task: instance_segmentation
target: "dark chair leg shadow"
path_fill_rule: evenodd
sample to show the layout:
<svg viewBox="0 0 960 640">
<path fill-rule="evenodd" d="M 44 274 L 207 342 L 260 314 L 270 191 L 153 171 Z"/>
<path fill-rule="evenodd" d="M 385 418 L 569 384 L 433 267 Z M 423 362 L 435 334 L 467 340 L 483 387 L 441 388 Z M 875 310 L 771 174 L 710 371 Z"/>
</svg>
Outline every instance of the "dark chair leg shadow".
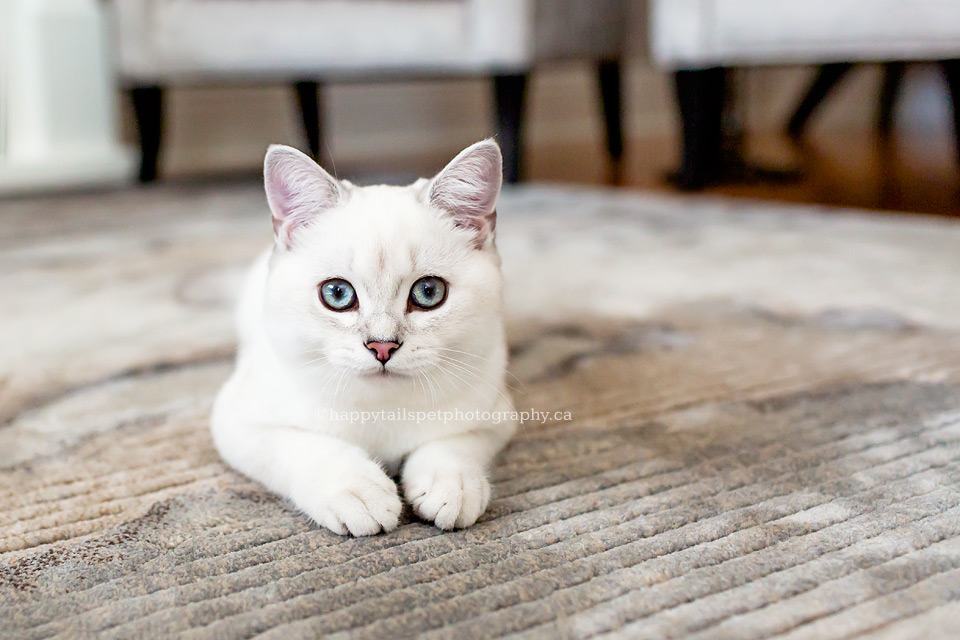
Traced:
<svg viewBox="0 0 960 640">
<path fill-rule="evenodd" d="M 960 162 L 960 60 L 955 59 L 942 61 L 940 63 L 948 88 L 951 101 L 954 126 L 955 150 L 958 157 L 958 162 Z"/>
<path fill-rule="evenodd" d="M 820 65 L 815 76 L 788 122 L 787 133 L 793 138 L 801 137 L 811 117 L 831 91 L 853 67 L 854 63 L 831 63 Z"/>
<path fill-rule="evenodd" d="M 159 86 L 143 86 L 134 88 L 130 91 L 133 104 L 138 131 L 141 156 L 139 179 L 141 183 L 148 183 L 156 180 L 158 172 L 158 164 L 163 128 L 163 89 Z"/>
<path fill-rule="evenodd" d="M 503 175 L 506 183 L 517 183 L 522 177 L 523 125 L 523 114 L 528 74 L 497 75 L 493 78 L 496 109 L 496 130 L 503 157 Z"/>
<path fill-rule="evenodd" d="M 601 100 L 601 110 L 605 128 L 607 152 L 612 162 L 612 173 L 611 180 L 613 184 L 620 184 L 622 180 L 622 161 L 624 144 L 623 127 L 622 70 L 620 60 L 603 60 L 598 67 L 598 78 Z"/>
<path fill-rule="evenodd" d="M 301 81 L 296 83 L 294 87 L 296 92 L 304 131 L 308 142 L 308 146 L 311 156 L 322 164 L 328 159 L 323 157 L 322 134 L 322 122 L 321 83 L 314 81 Z"/>
</svg>

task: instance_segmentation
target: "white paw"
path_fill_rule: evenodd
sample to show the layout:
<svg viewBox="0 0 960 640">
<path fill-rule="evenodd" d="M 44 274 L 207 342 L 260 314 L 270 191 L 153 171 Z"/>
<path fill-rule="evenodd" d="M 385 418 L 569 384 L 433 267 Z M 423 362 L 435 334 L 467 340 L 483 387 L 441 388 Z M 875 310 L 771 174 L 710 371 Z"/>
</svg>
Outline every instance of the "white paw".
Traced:
<svg viewBox="0 0 960 640">
<path fill-rule="evenodd" d="M 402 504 L 395 484 L 375 463 L 370 463 L 340 475 L 333 486 L 317 487 L 315 497 L 301 506 L 308 515 L 321 525 L 340 535 L 366 536 L 394 530 L 398 525 Z"/>
<path fill-rule="evenodd" d="M 417 514 L 424 519 L 432 521 L 440 528 L 446 530 L 471 526 L 486 509 L 490 499 L 491 489 L 483 468 L 471 462 L 436 462 L 413 456 L 404 468 L 402 479 L 405 496 Z"/>
</svg>

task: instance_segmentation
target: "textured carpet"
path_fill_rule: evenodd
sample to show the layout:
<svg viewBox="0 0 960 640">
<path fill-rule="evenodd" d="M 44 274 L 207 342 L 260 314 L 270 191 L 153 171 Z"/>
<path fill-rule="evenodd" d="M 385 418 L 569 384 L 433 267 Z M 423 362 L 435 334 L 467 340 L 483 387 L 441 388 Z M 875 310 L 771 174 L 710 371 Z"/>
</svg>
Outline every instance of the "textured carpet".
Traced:
<svg viewBox="0 0 960 640">
<path fill-rule="evenodd" d="M 252 637 L 448 638 L 523 637 L 726 638 L 957 637 L 960 610 L 960 223 L 753 204 L 541 188 L 507 192 L 500 207 L 499 245 L 504 256 L 516 405 L 552 413 L 544 424 L 527 423 L 494 469 L 495 499 L 477 526 L 448 534 L 407 516 L 397 532 L 351 540 L 320 530 L 279 499 L 224 467 L 212 447 L 206 424 L 212 396 L 229 371 L 233 344 L 229 296 L 242 265 L 268 240 L 269 224 L 258 187 L 233 185 L 24 200 L 0 204 L 0 331 L 0 637 Z"/>
</svg>

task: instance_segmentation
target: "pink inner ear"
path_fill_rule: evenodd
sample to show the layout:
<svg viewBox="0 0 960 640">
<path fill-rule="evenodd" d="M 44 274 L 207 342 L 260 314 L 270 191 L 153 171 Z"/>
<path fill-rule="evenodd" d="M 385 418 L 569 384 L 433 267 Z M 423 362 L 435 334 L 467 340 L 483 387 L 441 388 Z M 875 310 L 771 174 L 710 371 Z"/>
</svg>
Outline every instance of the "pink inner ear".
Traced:
<svg viewBox="0 0 960 640">
<path fill-rule="evenodd" d="M 301 182 L 299 190 L 291 186 L 289 182 L 278 175 L 271 175 L 269 187 L 274 208 L 274 217 L 275 229 L 278 222 L 291 228 L 298 227 L 306 223 L 316 214 L 327 208 L 322 204 L 326 201 L 332 200 L 328 189 L 325 185 L 312 183 L 306 179 Z M 312 189 L 316 189 L 320 193 L 308 193 Z"/>
<path fill-rule="evenodd" d="M 268 152 L 265 167 L 265 189 L 273 217 L 273 228 L 277 240 L 287 247 L 291 247 L 292 235 L 299 228 L 307 224 L 322 212 L 335 206 L 340 198 L 340 190 L 335 180 L 308 157 L 292 149 L 279 149 Z"/>
<path fill-rule="evenodd" d="M 275 209 L 274 214 L 276 218 L 286 219 L 291 215 L 293 208 L 293 193 L 287 186 L 282 178 L 278 175 L 278 170 L 275 169 L 268 174 L 267 189 Z"/>
<path fill-rule="evenodd" d="M 268 174 L 266 187 L 273 214 L 272 218 L 274 234 L 279 241 L 287 247 L 291 246 L 293 230 L 300 227 L 306 223 L 308 217 L 305 213 L 303 204 L 297 194 L 280 174 L 281 168 L 275 167 Z"/>
<path fill-rule="evenodd" d="M 435 179 L 430 191 L 430 203 L 451 214 L 457 226 L 476 232 L 476 246 L 482 247 L 495 229 L 496 219 L 495 207 L 501 184 L 501 159 L 499 150 L 493 142 L 485 142 L 469 148 L 450 163 Z"/>
</svg>

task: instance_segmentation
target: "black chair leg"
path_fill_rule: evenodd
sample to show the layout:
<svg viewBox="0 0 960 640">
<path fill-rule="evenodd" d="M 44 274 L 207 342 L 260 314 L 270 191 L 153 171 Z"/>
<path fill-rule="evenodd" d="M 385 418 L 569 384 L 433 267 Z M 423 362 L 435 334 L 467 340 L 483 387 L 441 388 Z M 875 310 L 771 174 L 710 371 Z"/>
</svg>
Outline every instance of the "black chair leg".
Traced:
<svg viewBox="0 0 960 640">
<path fill-rule="evenodd" d="M 945 77 L 947 83 L 951 101 L 954 126 L 955 147 L 958 157 L 958 161 L 960 161 L 960 59 L 949 60 L 941 61 L 940 65 Z"/>
<path fill-rule="evenodd" d="M 605 126 L 607 150 L 612 160 L 618 163 L 621 159 L 623 154 L 623 136 L 622 121 L 623 117 L 621 71 L 621 64 L 619 60 L 606 60 L 599 63 L 598 78 L 600 88 L 602 113 Z"/>
<path fill-rule="evenodd" d="M 787 127 L 787 131 L 790 136 L 797 138 L 801 136 L 810 118 L 831 90 L 854 65 L 850 63 L 831 63 L 820 66 L 816 76 L 808 88 L 789 121 Z"/>
<path fill-rule="evenodd" d="M 155 180 L 158 172 L 158 162 L 161 144 L 163 125 L 163 90 L 160 86 L 133 87 L 131 94 L 139 136 L 139 140 L 141 152 L 141 163 L 139 177 L 140 182 L 147 183 Z"/>
<path fill-rule="evenodd" d="M 722 121 L 726 92 L 727 68 L 718 67 L 698 70 L 683 70 L 675 72 L 676 93 L 681 119 L 682 155 L 681 168 L 672 178 L 679 188 L 687 190 L 701 189 L 721 173 L 723 161 L 723 144 Z"/>
<path fill-rule="evenodd" d="M 521 168 L 522 156 L 523 110 L 528 74 L 500 75 L 493 77 L 497 117 L 497 135 L 503 157 L 503 172 L 505 183 L 518 183 L 522 174 Z"/>
<path fill-rule="evenodd" d="M 899 95 L 906 66 L 903 62 L 890 62 L 882 65 L 882 82 L 876 123 L 878 135 L 883 139 L 888 138 L 893 129 L 894 121 L 894 115 L 897 99 Z"/>
<path fill-rule="evenodd" d="M 319 82 L 313 81 L 299 81 L 295 85 L 304 131 L 306 135 L 311 156 L 319 162 L 321 158 L 322 145 L 321 132 L 322 113 L 321 96 L 321 86 Z"/>
</svg>

